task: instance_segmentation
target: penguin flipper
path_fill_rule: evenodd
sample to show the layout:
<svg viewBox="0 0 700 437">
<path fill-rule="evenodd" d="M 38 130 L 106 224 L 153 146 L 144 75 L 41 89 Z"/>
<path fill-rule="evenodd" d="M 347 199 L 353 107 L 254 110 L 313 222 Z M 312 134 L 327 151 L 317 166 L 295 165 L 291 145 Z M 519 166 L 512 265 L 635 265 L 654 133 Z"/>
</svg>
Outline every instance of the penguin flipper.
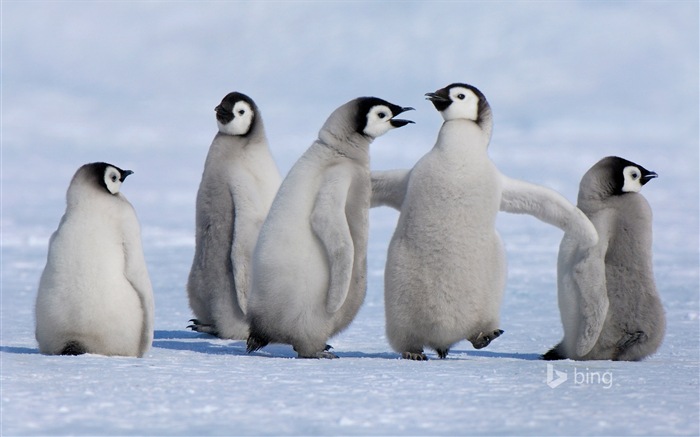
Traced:
<svg viewBox="0 0 700 437">
<path fill-rule="evenodd" d="M 505 212 L 531 215 L 544 222 L 559 228 L 575 236 L 583 247 L 592 247 L 598 242 L 598 234 L 595 228 L 586 215 L 559 193 L 546 187 L 519 180 L 514 179 L 501 175 L 503 184 L 500 210 Z"/>
<path fill-rule="evenodd" d="M 336 313 L 344 303 L 350 287 L 353 266 L 354 250 L 353 242 L 345 212 L 346 200 L 352 177 L 347 171 L 343 171 L 342 166 L 338 166 L 333 171 L 329 171 L 317 195 L 310 219 L 313 232 L 320 240 L 325 250 L 328 262 L 330 283 L 327 295 L 326 310 L 330 313 Z"/>
<path fill-rule="evenodd" d="M 583 357 L 593 349 L 602 331 L 607 314 L 609 303 L 606 286 L 605 271 L 605 248 L 600 244 L 591 248 L 581 250 L 581 256 L 573 267 L 572 276 L 573 287 L 577 295 L 580 315 L 577 338 L 575 344 L 575 351 L 578 356 Z"/>
<path fill-rule="evenodd" d="M 254 247 L 258 234 L 258 230 L 253 224 L 251 220 L 244 220 L 236 209 L 236 203 L 233 199 L 234 206 L 233 217 L 232 243 L 230 259 L 233 273 L 233 279 L 237 303 L 243 314 L 245 315 L 247 311 L 247 297 L 250 284 L 251 269 L 249 265 L 251 261 L 247 252 L 247 247 Z"/>
<path fill-rule="evenodd" d="M 371 182 L 372 188 L 371 207 L 388 206 L 400 210 L 406 194 L 410 174 L 410 170 L 406 169 L 396 169 L 398 170 L 375 171 L 371 171 Z"/>
<path fill-rule="evenodd" d="M 154 334 L 154 299 L 151 281 L 148 273 L 141 241 L 140 226 L 134 212 L 125 224 L 127 228 L 124 232 L 124 239 L 123 243 L 125 255 L 125 276 L 138 295 L 143 310 L 142 333 L 138 356 L 143 356 L 151 346 Z"/>
</svg>

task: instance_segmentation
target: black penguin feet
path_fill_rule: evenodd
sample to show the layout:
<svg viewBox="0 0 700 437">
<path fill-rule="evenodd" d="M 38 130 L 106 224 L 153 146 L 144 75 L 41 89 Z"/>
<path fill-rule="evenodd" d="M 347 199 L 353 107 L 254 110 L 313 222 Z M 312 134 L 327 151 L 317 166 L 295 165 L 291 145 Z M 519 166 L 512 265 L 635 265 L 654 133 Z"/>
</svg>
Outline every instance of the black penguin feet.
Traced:
<svg viewBox="0 0 700 437">
<path fill-rule="evenodd" d="M 469 339 L 475 349 L 481 349 L 489 345 L 492 341 L 500 336 L 505 331 L 498 329 L 486 334 L 482 332 L 474 339 Z"/>
<path fill-rule="evenodd" d="M 191 324 L 186 327 L 196 332 L 205 333 L 218 337 L 218 331 L 214 325 L 210 324 L 205 324 L 201 323 L 198 319 L 190 319 Z"/>
<path fill-rule="evenodd" d="M 447 356 L 449 352 L 449 348 L 445 348 L 447 349 L 436 349 L 437 354 L 440 359 L 445 359 Z"/>
<path fill-rule="evenodd" d="M 616 361 L 620 360 L 625 361 L 631 360 L 635 361 L 638 359 L 630 358 L 629 350 L 635 346 L 648 340 L 647 334 L 643 331 L 637 331 L 633 332 L 628 332 L 617 342 L 612 359 Z"/>
<path fill-rule="evenodd" d="M 402 358 L 404 359 L 418 361 L 426 361 L 428 360 L 427 356 L 422 352 L 424 351 L 418 352 L 413 352 L 406 351 L 402 352 Z"/>
</svg>

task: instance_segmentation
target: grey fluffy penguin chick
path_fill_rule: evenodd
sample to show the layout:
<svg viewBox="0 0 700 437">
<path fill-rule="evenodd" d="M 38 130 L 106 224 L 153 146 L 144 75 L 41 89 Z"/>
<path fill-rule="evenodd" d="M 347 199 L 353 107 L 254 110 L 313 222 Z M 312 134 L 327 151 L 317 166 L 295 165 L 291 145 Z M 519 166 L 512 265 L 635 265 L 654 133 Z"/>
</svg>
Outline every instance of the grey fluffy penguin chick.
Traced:
<svg viewBox="0 0 700 437">
<path fill-rule="evenodd" d="M 656 352 L 662 342 L 665 331 L 665 314 L 655 283 L 652 265 L 652 211 L 646 199 L 639 192 L 643 185 L 658 175 L 637 164 L 619 157 L 611 156 L 601 160 L 585 173 L 580 183 L 577 206 L 591 219 L 599 234 L 599 242 L 594 248 L 582 248 L 576 236 L 565 234 L 560 245 L 558 264 L 558 300 L 564 335 L 562 342 L 545 354 L 543 359 L 608 360 L 638 361 Z"/>
<path fill-rule="evenodd" d="M 444 120 L 434 147 L 409 170 L 396 170 L 372 173 L 372 206 L 388 205 L 401 210 L 397 226 L 389 246 L 385 271 L 385 304 L 387 337 L 392 348 L 407 359 L 425 360 L 424 346 L 434 349 L 440 358 L 445 358 L 453 344 L 466 339 L 477 349 L 485 347 L 502 334 L 499 313 L 506 280 L 506 261 L 504 248 L 495 226 L 497 212 L 502 211 L 528 214 L 577 235 L 590 246 L 597 241 L 596 231 L 586 216 L 561 195 L 544 187 L 507 177 L 498 170 L 487 154 L 492 130 L 492 110 L 483 93 L 470 84 L 454 83 L 427 95 Z"/>
<path fill-rule="evenodd" d="M 348 326 L 357 314 L 366 294 L 366 259 L 370 197 L 369 147 L 371 142 L 388 131 L 412 122 L 394 117 L 410 108 L 404 108 L 375 97 L 361 97 L 338 107 L 328 118 L 315 141 L 294 165 L 284 180 L 261 230 L 253 259 L 253 287 L 247 313 L 251 328 L 247 351 L 252 352 L 272 342 L 291 344 L 300 358 L 336 358 L 335 354 L 328 351 L 327 340 Z"/>
<path fill-rule="evenodd" d="M 187 285 L 189 302 L 195 316 L 189 328 L 223 338 L 244 340 L 248 335 L 248 324 L 245 317 L 248 296 L 250 292 L 252 255 L 259 231 L 282 179 L 270 151 L 260 110 L 251 98 L 239 92 L 231 92 L 215 107 L 218 130 L 209 149 L 196 200 L 196 242 L 195 253 Z"/>
<path fill-rule="evenodd" d="M 104 162 L 84 164 L 77 170 L 67 190 L 67 207 L 58 227 L 50 238 L 47 262 L 41 277 L 35 307 L 36 329 L 35 334 L 41 353 L 71 355 L 87 353 L 110 355 L 142 357 L 150 348 L 153 338 L 154 304 L 152 288 L 143 253 L 138 219 L 132 206 L 119 191 L 122 183 L 132 172 Z"/>
</svg>

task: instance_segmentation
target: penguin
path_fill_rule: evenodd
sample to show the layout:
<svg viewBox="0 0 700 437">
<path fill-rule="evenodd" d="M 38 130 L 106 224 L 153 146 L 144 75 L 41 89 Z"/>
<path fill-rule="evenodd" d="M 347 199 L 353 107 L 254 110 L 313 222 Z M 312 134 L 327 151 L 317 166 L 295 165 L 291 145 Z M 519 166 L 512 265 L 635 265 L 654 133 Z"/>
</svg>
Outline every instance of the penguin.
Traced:
<svg viewBox="0 0 700 437">
<path fill-rule="evenodd" d="M 579 236 L 582 242 L 592 245 L 597 241 L 596 231 L 585 215 L 560 194 L 541 186 L 509 178 L 500 173 L 487 154 L 492 130 L 492 111 L 483 93 L 471 84 L 454 83 L 427 96 L 444 120 L 434 147 L 409 170 L 376 171 L 372 173 L 372 206 L 388 205 L 401 211 L 388 250 L 385 271 L 385 308 L 387 337 L 390 345 L 406 359 L 427 360 L 423 347 L 433 348 L 440 358 L 445 358 L 453 344 L 467 338 L 477 350 L 487 346 L 504 332 L 499 326 L 499 314 L 506 278 L 506 259 L 503 245 L 494 225 L 498 211 L 528 214 Z"/>
<path fill-rule="evenodd" d="M 413 122 L 394 117 L 412 108 L 398 106 L 376 97 L 359 97 L 337 108 L 326 121 L 314 142 L 293 166 L 283 182 L 260 232 L 253 259 L 253 285 L 247 312 L 250 329 L 247 347 L 249 353 L 259 349 L 272 342 L 291 344 L 300 358 L 336 358 L 326 343 L 329 338 L 346 328 L 355 317 L 365 297 L 366 283 L 368 224 L 371 191 L 369 163 L 369 147 L 371 142 L 388 131 Z"/>
<path fill-rule="evenodd" d="M 566 233 L 561 241 L 558 262 L 558 300 L 564 332 L 564 339 L 542 357 L 547 360 L 561 359 L 638 361 L 656 352 L 662 342 L 665 331 L 665 314 L 655 283 L 652 266 L 652 211 L 647 201 L 639 192 L 644 185 L 658 175 L 633 162 L 613 155 L 599 161 L 584 174 L 579 187 L 578 206 L 590 219 L 598 231 L 599 243 L 592 248 L 581 247 L 576 237 Z"/>
<path fill-rule="evenodd" d="M 77 355 L 85 353 L 108 355 L 142 357 L 150 348 L 153 338 L 154 308 L 153 292 L 142 248 L 139 222 L 133 207 L 120 191 L 121 184 L 132 172 L 104 162 L 84 164 L 77 170 L 67 190 L 67 206 L 58 228 L 50 237 L 47 262 L 40 279 L 35 309 L 36 328 L 35 334 L 41 354 L 58 355 Z"/>
<path fill-rule="evenodd" d="M 259 231 L 281 182 L 281 177 L 270 151 L 260 110 L 251 98 L 239 92 L 228 93 L 215 109 L 218 129 L 209 149 L 196 199 L 196 235 L 195 253 L 187 284 L 189 303 L 194 315 L 190 329 L 227 339 L 245 340 L 248 335 L 248 324 L 245 317 L 247 302 L 250 290 L 252 256 Z"/>
</svg>

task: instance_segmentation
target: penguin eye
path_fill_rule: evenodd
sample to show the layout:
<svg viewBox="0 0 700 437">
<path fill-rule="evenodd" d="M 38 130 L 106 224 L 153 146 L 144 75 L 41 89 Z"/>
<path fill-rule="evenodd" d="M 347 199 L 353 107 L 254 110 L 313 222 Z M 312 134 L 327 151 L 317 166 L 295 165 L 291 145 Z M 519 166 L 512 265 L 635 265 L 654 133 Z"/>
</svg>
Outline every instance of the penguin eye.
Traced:
<svg viewBox="0 0 700 437">
<path fill-rule="evenodd" d="M 239 115 L 243 115 L 245 114 L 245 110 L 239 110 L 238 113 Z"/>
<path fill-rule="evenodd" d="M 635 180 L 639 178 L 639 174 L 636 172 L 632 172 L 632 174 L 631 175 L 633 180 Z"/>
<path fill-rule="evenodd" d="M 116 175 L 114 174 L 112 174 L 111 177 L 112 182 L 116 182 L 118 179 Z"/>
<path fill-rule="evenodd" d="M 379 112 L 378 115 L 378 116 L 380 119 L 384 119 L 386 116 L 387 115 L 383 112 Z"/>
<path fill-rule="evenodd" d="M 457 97 L 461 100 L 463 100 L 466 96 L 464 94 L 460 93 Z"/>
</svg>

